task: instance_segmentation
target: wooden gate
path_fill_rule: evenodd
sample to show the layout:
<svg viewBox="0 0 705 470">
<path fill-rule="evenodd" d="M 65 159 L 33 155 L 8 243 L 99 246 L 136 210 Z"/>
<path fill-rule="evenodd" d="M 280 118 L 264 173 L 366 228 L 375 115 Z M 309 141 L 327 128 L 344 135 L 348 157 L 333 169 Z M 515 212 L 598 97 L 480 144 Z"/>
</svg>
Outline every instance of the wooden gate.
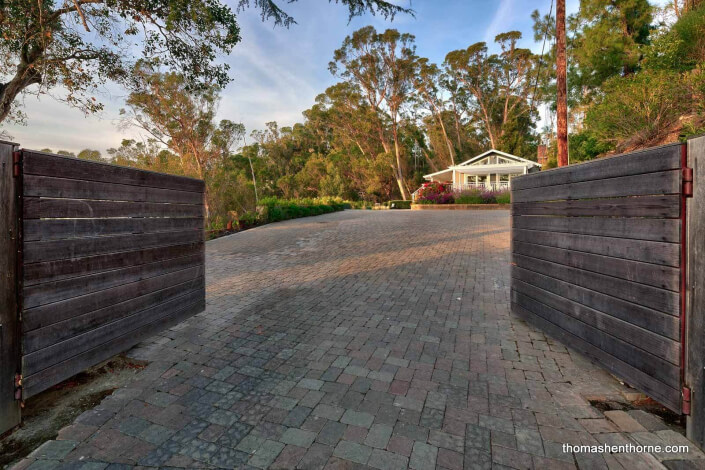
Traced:
<svg viewBox="0 0 705 470">
<path fill-rule="evenodd" d="M 684 169 L 686 165 L 686 145 L 676 144 L 518 177 L 512 181 L 512 311 L 572 347 L 599 361 L 605 368 L 676 412 L 682 411 L 683 344 L 685 217 Z"/>
<path fill-rule="evenodd" d="M 14 346 L 19 359 L 16 398 L 28 398 L 81 371 L 135 345 L 143 339 L 205 309 L 204 250 L 204 186 L 203 181 L 38 152 L 23 150 L 14 154 L 14 174 L 12 185 L 15 189 L 19 236 L 4 243 L 17 243 L 10 249 L 17 252 L 14 318 L 19 318 L 19 341 Z"/>
</svg>

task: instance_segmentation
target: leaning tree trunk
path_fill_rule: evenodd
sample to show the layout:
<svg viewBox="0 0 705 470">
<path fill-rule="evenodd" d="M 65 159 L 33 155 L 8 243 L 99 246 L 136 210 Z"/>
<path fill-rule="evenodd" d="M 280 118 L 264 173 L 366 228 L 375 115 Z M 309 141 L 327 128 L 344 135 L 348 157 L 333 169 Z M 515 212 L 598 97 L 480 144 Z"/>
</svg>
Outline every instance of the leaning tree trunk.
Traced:
<svg viewBox="0 0 705 470">
<path fill-rule="evenodd" d="M 25 89 L 31 85 L 41 83 L 41 74 L 35 70 L 30 68 L 28 64 L 23 63 L 17 66 L 17 71 L 11 80 L 6 83 L 0 83 L 0 124 L 9 116 L 14 101 L 20 94 Z"/>
</svg>

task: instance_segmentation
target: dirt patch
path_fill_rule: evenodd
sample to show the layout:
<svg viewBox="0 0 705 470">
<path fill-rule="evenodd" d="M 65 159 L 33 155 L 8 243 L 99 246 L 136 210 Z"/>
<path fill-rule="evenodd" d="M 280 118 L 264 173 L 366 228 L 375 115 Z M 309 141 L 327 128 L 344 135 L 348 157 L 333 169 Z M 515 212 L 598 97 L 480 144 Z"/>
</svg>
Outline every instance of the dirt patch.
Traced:
<svg viewBox="0 0 705 470">
<path fill-rule="evenodd" d="M 675 413 L 657 402 L 649 398 L 645 398 L 628 402 L 609 400 L 589 400 L 590 404 L 602 412 L 617 410 L 625 411 L 636 410 L 641 410 L 660 417 L 669 428 L 681 434 L 685 435 L 685 416 Z"/>
<path fill-rule="evenodd" d="M 21 426 L 0 439 L 0 468 L 5 469 L 26 456 L 43 443 L 56 437 L 60 429 L 72 423 L 75 418 L 85 411 L 92 409 L 115 390 L 129 382 L 148 363 L 121 356 L 116 356 L 81 373 L 27 400 L 22 411 L 23 422 Z"/>
</svg>

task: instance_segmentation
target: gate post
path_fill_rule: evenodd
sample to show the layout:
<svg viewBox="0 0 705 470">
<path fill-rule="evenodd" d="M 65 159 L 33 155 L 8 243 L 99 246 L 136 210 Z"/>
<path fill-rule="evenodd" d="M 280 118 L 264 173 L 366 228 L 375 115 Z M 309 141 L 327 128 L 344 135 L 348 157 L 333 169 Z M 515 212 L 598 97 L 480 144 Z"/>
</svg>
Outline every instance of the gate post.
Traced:
<svg viewBox="0 0 705 470">
<path fill-rule="evenodd" d="M 697 137 L 689 140 L 687 144 L 688 157 L 687 158 L 688 166 L 693 172 L 693 184 L 692 199 L 688 199 L 686 219 L 686 267 L 687 271 L 685 320 L 686 324 L 685 385 L 690 389 L 691 401 L 690 413 L 687 419 L 687 437 L 693 441 L 701 448 L 705 448 L 705 299 L 705 229 L 705 137 Z"/>
<path fill-rule="evenodd" d="M 20 174 L 16 173 L 14 158 L 14 153 L 17 149 L 17 144 L 0 140 L 0 435 L 21 423 L 20 401 L 16 397 L 16 375 L 20 370 L 20 334 L 18 297 L 18 263 L 20 236 L 19 192 L 20 184 Z"/>
</svg>

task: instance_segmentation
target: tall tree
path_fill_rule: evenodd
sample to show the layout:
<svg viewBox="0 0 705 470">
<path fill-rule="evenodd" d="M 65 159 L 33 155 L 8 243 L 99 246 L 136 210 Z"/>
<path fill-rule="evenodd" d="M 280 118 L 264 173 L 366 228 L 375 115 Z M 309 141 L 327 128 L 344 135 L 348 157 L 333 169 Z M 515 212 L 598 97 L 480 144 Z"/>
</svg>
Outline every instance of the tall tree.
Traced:
<svg viewBox="0 0 705 470">
<path fill-rule="evenodd" d="M 405 199 L 410 199 L 410 192 L 405 183 L 405 165 L 399 140 L 399 131 L 402 106 L 410 100 L 413 88 L 415 56 L 414 36 L 391 29 L 379 34 L 373 26 L 368 26 L 354 32 L 344 40 L 342 47 L 334 52 L 334 61 L 330 63 L 329 68 L 334 75 L 338 75 L 360 87 L 370 107 L 380 115 L 376 126 L 378 135 L 386 153 L 390 153 L 390 147 L 385 136 L 384 119 L 388 118 L 390 122 L 395 162 L 392 166 L 401 195 Z"/>
<path fill-rule="evenodd" d="M 4 0 L 0 2 L 0 30 L 2 34 L 0 45 L 0 123 L 8 118 L 19 120 L 23 118 L 17 98 L 26 93 L 50 93 L 58 88 L 65 91 L 58 98 L 87 112 L 94 112 L 103 108 L 96 96 L 99 85 L 111 80 L 127 86 L 131 85 L 133 66 L 137 58 L 155 68 L 163 67 L 182 73 L 192 88 L 204 83 L 216 83 L 222 87 L 229 81 L 227 64 L 217 61 L 217 55 L 229 53 L 240 38 L 236 17 L 229 7 L 218 0 Z M 350 18 L 366 12 L 379 13 L 386 17 L 413 12 L 385 0 L 339 0 L 349 9 Z M 246 8 L 252 3 L 261 10 L 263 19 L 270 18 L 277 24 L 290 25 L 295 21 L 273 0 L 238 0 L 238 10 Z"/>
<path fill-rule="evenodd" d="M 127 110 L 121 110 L 124 125 L 134 126 L 146 132 L 155 140 L 178 156 L 183 174 L 203 179 L 208 177 L 208 172 L 229 155 L 232 146 L 241 136 L 245 129 L 240 125 L 227 120 L 216 122 L 215 118 L 219 97 L 219 88 L 214 85 L 197 89 L 189 89 L 188 80 L 185 76 L 175 73 L 156 72 L 146 67 L 140 67 L 136 75 L 139 79 L 137 89 L 130 94 L 127 100 Z M 207 203 L 209 195 L 206 191 Z"/>
<path fill-rule="evenodd" d="M 437 65 L 430 63 L 427 58 L 418 58 L 416 66 L 416 70 L 414 84 L 418 95 L 436 121 L 440 128 L 443 135 L 448 152 L 450 166 L 455 164 L 455 151 L 444 122 L 443 117 L 445 109 L 445 104 L 442 97 L 440 88 L 441 72 Z"/>
<path fill-rule="evenodd" d="M 579 31 L 574 40 L 574 55 L 579 67 L 582 84 L 589 91 L 594 90 L 612 76 L 625 76 L 634 73 L 638 68 L 642 53 L 641 48 L 648 43 L 653 17 L 653 8 L 648 0 L 581 0 L 580 9 L 575 19 L 578 23 Z"/>
<path fill-rule="evenodd" d="M 513 122 L 532 111 L 526 104 L 532 91 L 532 81 L 537 59 L 528 49 L 519 48 L 517 44 L 522 36 L 518 30 L 496 35 L 495 41 L 501 48 L 501 54 L 489 54 L 486 43 L 482 42 L 476 43 L 465 49 L 448 52 L 445 61 L 446 69 L 453 80 L 463 87 L 472 98 L 468 101 L 473 117 L 482 123 L 487 138 L 492 148 L 501 149 L 503 140 Z"/>
</svg>

